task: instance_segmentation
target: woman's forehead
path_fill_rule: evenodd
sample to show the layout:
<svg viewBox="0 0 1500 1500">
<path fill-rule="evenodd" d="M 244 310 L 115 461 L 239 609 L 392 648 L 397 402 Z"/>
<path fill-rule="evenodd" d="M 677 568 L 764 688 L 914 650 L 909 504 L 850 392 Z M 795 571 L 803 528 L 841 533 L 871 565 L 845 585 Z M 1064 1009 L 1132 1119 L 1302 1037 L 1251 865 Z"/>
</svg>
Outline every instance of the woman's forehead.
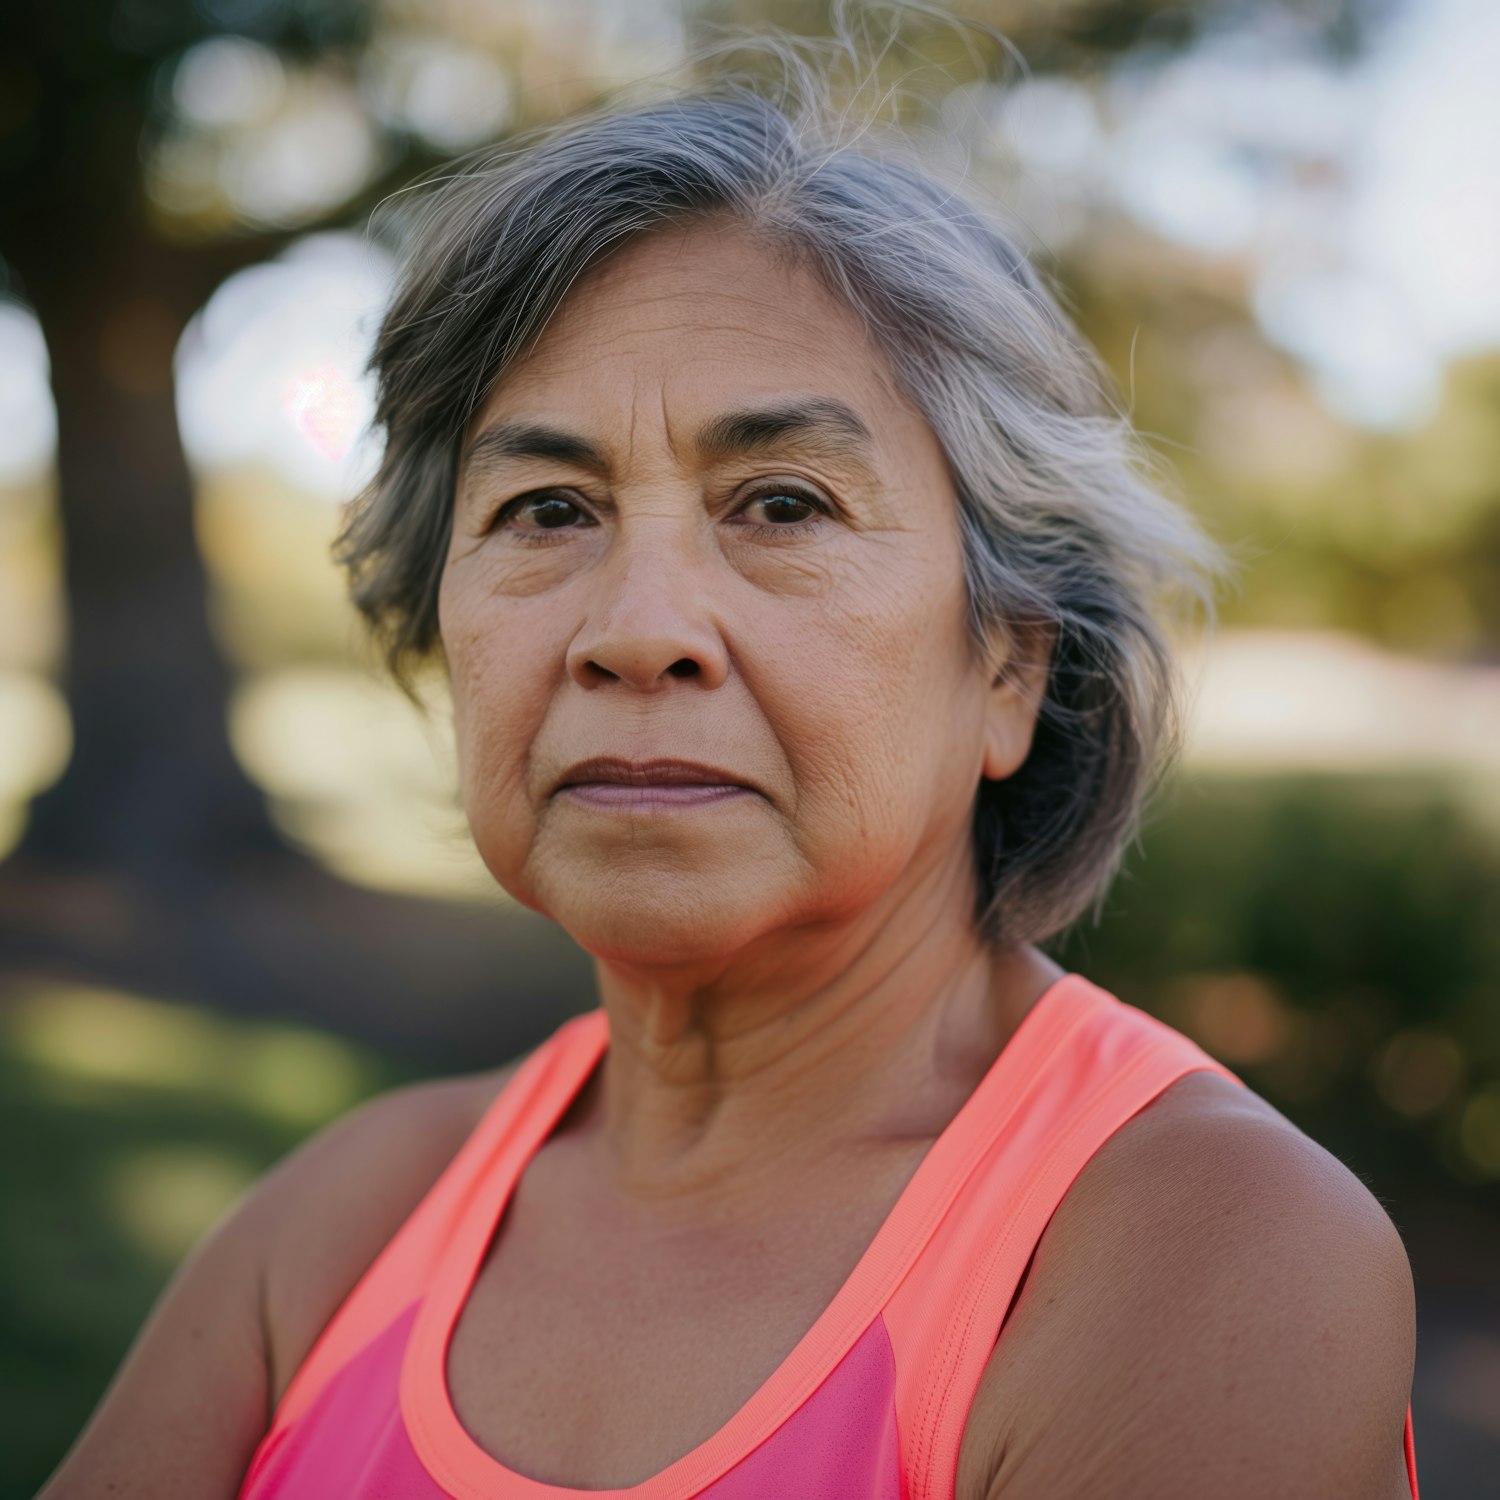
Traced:
<svg viewBox="0 0 1500 1500">
<path fill-rule="evenodd" d="M 864 333 L 856 314 L 827 288 L 805 255 L 795 255 L 749 225 L 717 221 L 701 224 L 663 226 L 636 236 L 582 275 L 564 299 L 553 324 L 564 330 L 573 322 L 625 321 L 648 327 L 659 319 L 669 324 L 686 300 L 701 318 L 722 317 L 728 325 L 775 323 L 809 316 L 857 335 Z"/>
<path fill-rule="evenodd" d="M 913 410 L 896 387 L 889 362 L 855 311 L 828 289 L 812 268 L 760 243 L 747 231 L 700 227 L 644 235 L 579 280 L 529 351 L 506 371 L 474 425 L 474 432 L 503 416 L 544 406 L 560 413 L 588 410 L 600 421 L 654 400 L 697 425 L 727 411 L 763 404 L 786 392 L 816 392 L 849 408 L 875 432 Z"/>
</svg>

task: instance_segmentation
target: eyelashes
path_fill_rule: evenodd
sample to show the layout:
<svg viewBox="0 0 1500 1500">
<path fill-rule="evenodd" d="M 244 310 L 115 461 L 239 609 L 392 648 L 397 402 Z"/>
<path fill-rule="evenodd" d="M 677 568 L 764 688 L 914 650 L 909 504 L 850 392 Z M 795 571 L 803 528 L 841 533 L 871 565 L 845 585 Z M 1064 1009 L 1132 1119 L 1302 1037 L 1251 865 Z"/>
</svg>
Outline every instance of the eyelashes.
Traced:
<svg viewBox="0 0 1500 1500">
<path fill-rule="evenodd" d="M 521 528 L 509 528 L 508 523 L 528 507 L 552 507 L 554 515 L 558 507 L 567 506 L 580 515 L 586 514 L 561 491 L 541 490 L 521 495 L 500 506 L 486 526 L 486 531 L 511 530 L 520 535 L 550 535 L 566 530 L 579 529 L 572 526 L 543 526 L 534 533 Z"/>
<path fill-rule="evenodd" d="M 485 533 L 502 532 L 527 545 L 546 545 L 563 540 L 570 532 L 585 530 L 597 525 L 584 504 L 566 489 L 546 488 L 519 495 L 501 505 L 483 528 Z M 754 488 L 732 514 L 731 524 L 740 529 L 771 538 L 803 537 L 822 526 L 835 512 L 831 504 L 817 493 L 796 484 L 770 483 Z M 760 503 L 787 500 L 813 513 L 793 520 L 764 522 L 744 519 L 746 512 Z M 560 524 L 529 527 L 510 524 L 528 514 L 534 519 L 546 514 Z M 568 511 L 583 524 L 567 524 Z"/>
</svg>

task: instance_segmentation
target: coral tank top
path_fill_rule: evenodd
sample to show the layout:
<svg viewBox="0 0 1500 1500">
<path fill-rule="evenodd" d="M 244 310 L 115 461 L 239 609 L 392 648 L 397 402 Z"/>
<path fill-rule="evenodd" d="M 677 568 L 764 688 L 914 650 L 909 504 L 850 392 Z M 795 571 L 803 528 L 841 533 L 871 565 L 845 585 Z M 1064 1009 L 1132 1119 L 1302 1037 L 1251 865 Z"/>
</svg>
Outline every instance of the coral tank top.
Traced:
<svg viewBox="0 0 1500 1500">
<path fill-rule="evenodd" d="M 1070 1185 L 1103 1142 L 1175 1080 L 1198 1069 L 1241 1081 L 1184 1036 L 1073 972 L 1044 991 L 968 1100 L 933 1144 L 844 1285 L 781 1365 L 721 1429 L 648 1480 L 623 1489 L 584 1490 L 544 1483 L 507 1468 L 469 1436 L 450 1402 L 444 1370 L 450 1335 L 518 1178 L 605 1054 L 609 1029 L 602 1009 L 568 1021 L 521 1066 L 436 1183 L 338 1308 L 292 1380 L 249 1467 L 239 1500 L 685 1500 L 698 1495 L 716 1500 L 952 1500 L 964 1423 L 1006 1313 L 1042 1232 Z M 1409 1407 L 1403 1436 L 1411 1496 L 1418 1495 Z"/>
</svg>

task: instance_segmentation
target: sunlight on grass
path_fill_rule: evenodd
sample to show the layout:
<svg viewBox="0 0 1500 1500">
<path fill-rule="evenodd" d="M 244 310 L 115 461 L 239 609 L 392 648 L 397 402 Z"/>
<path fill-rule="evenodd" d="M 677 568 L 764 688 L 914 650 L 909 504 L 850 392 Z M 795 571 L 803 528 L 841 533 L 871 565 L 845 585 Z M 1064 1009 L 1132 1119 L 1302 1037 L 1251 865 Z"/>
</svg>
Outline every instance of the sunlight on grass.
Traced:
<svg viewBox="0 0 1500 1500">
<path fill-rule="evenodd" d="M 281 1022 L 227 1016 L 39 969 L 0 973 L 0 1128 L 9 1147 L 0 1156 L 0 1377 L 10 1396 L 0 1427 L 0 1500 L 32 1496 L 75 1436 L 176 1264 L 260 1177 L 311 1133 L 378 1090 L 409 1080 L 412 1072 L 398 1060 L 325 1033 Z"/>
<path fill-rule="evenodd" d="M 38 1107 L 78 1119 L 99 1116 L 113 1122 L 90 1149 L 88 1193 L 116 1237 L 165 1271 L 174 1265 L 277 1156 L 306 1135 L 355 1106 L 390 1080 L 375 1055 L 335 1036 L 279 1022 L 237 1020 L 123 991 L 31 976 L 7 987 L 0 1010 L 0 1060 L 20 1067 Z"/>
<path fill-rule="evenodd" d="M 218 1023 L 203 1015 L 112 991 L 48 986 L 20 1001 L 5 1020 L 9 1050 L 21 1060 L 69 1079 L 171 1090 L 195 1090 L 206 1086 L 219 1058 L 222 1039 Z"/>
<path fill-rule="evenodd" d="M 237 1081 L 237 1096 L 248 1105 L 291 1126 L 310 1127 L 352 1106 L 369 1091 L 368 1070 L 346 1043 L 331 1037 L 300 1029 L 265 1027 L 251 1040 L 239 1062 L 243 1071 Z"/>
<path fill-rule="evenodd" d="M 197 1096 L 235 1104 L 269 1120 L 299 1128 L 310 1128 L 348 1109 L 368 1093 L 373 1081 L 371 1065 L 357 1047 L 319 1032 L 283 1024 L 239 1022 L 123 992 L 47 982 L 26 987 L 0 1020 L 6 1050 L 19 1060 L 62 1081 L 100 1084 Z"/>
<path fill-rule="evenodd" d="M 143 1149 L 130 1153 L 112 1167 L 108 1175 L 108 1200 L 117 1224 L 138 1248 L 166 1266 L 174 1265 L 251 1185 L 259 1173 L 253 1162 L 222 1149 L 183 1145 Z"/>
</svg>

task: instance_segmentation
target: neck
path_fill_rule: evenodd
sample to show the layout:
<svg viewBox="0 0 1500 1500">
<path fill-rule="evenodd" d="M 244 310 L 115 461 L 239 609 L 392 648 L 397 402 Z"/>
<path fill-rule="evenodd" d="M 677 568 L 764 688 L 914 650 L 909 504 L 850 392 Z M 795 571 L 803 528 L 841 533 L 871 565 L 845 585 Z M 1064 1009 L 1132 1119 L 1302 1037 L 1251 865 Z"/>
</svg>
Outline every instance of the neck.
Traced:
<svg viewBox="0 0 1500 1500">
<path fill-rule="evenodd" d="M 792 1160 L 825 1160 L 838 1145 L 935 1136 L 967 1098 L 1039 994 L 1065 971 L 1031 947 L 991 950 L 973 928 L 958 871 L 886 910 L 870 911 L 836 928 L 804 927 L 762 942 L 705 974 L 661 974 L 597 963 L 600 994 L 610 1023 L 610 1049 L 585 1111 L 606 1173 L 616 1190 L 639 1200 L 714 1203 L 782 1175 Z"/>
</svg>

